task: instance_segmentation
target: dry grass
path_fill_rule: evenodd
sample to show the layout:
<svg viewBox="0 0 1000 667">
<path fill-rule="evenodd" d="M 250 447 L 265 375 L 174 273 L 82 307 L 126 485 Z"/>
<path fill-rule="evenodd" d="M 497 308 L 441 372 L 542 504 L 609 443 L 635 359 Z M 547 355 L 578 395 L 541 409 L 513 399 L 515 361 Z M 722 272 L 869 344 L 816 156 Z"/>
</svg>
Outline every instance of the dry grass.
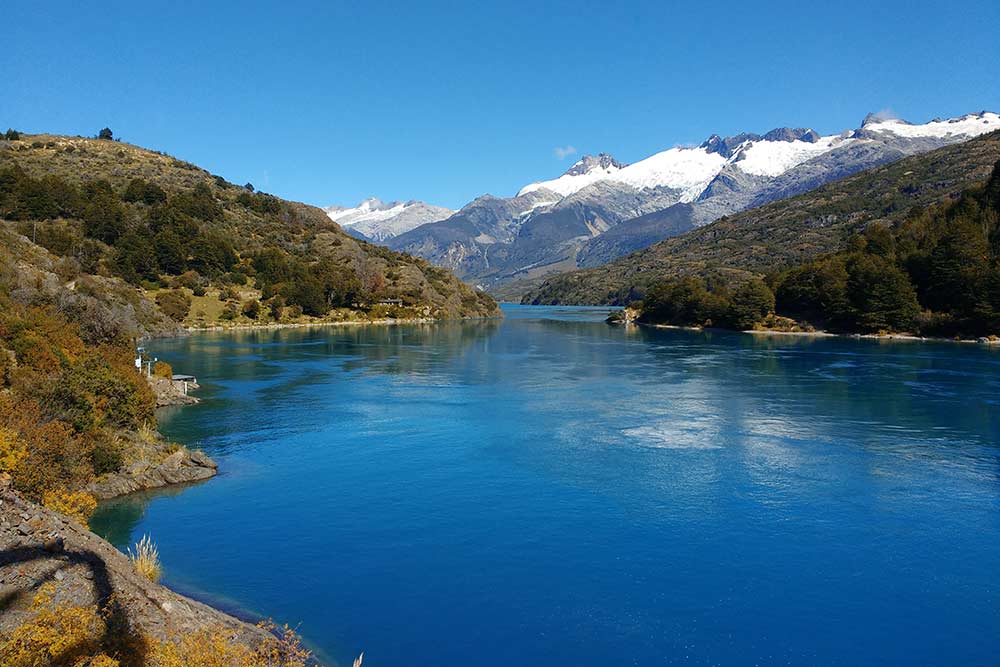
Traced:
<svg viewBox="0 0 1000 667">
<path fill-rule="evenodd" d="M 139 573 L 151 581 L 156 582 L 160 579 L 162 570 L 157 547 L 152 541 L 149 535 L 144 535 L 140 541 L 136 543 L 134 549 L 128 549 L 128 556 Z"/>
</svg>

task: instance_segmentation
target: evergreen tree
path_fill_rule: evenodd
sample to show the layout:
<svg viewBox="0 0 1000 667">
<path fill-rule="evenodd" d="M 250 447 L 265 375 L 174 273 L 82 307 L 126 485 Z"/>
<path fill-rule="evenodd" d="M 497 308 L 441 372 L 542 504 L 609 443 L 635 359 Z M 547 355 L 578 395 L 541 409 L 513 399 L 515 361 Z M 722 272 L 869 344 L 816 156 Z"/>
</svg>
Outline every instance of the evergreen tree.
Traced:
<svg viewBox="0 0 1000 667">
<path fill-rule="evenodd" d="M 754 278 L 741 285 L 731 296 L 726 314 L 726 323 L 735 328 L 741 330 L 751 329 L 775 311 L 775 297 L 772 291 L 762 280 Z"/>
<path fill-rule="evenodd" d="M 906 274 L 894 265 L 882 258 L 869 255 L 857 255 L 848 264 L 848 296 L 853 312 L 854 325 L 858 330 L 866 332 L 891 331 L 912 331 L 920 311 L 915 291 Z"/>
</svg>

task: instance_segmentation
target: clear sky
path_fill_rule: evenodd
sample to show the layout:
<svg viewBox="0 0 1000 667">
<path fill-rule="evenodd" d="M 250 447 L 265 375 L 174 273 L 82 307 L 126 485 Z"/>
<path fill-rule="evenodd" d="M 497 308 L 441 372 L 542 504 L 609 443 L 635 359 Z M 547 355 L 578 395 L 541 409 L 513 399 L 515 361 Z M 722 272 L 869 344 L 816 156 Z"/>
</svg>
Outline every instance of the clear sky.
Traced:
<svg viewBox="0 0 1000 667">
<path fill-rule="evenodd" d="M 524 183 L 558 176 L 581 154 L 605 151 L 628 163 L 675 145 L 699 143 L 712 133 L 762 132 L 781 125 L 812 127 L 823 134 L 858 126 L 866 112 L 887 109 L 914 122 L 986 109 L 1000 112 L 1000 4 L 997 0 L 786 2 L 460 2 L 448 3 L 148 2 L 100 3 L 8 0 L 1 11 L 4 36 L 0 54 L 0 124 L 26 131 L 92 135 L 106 125 L 125 140 L 184 158 L 240 184 L 248 181 L 279 196 L 319 204 L 353 204 L 367 196 L 425 200 L 454 208 L 485 192 L 510 196 Z"/>
</svg>

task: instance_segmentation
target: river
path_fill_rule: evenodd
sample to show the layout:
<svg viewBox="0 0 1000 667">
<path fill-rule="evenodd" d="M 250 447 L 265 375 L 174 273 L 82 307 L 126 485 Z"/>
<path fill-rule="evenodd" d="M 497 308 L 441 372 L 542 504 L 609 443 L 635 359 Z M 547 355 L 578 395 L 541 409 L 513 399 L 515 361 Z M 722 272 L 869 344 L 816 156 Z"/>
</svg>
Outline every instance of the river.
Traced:
<svg viewBox="0 0 1000 667">
<path fill-rule="evenodd" d="M 602 323 L 608 309 L 507 306 L 504 321 L 202 333 L 150 345 L 153 354 L 200 379 L 202 403 L 163 413 L 160 428 L 171 439 L 202 448 L 219 462 L 221 475 L 203 484 L 121 499 L 101 506 L 91 525 L 121 548 L 148 532 L 159 546 L 167 585 L 220 605 L 295 625 L 328 664 L 348 664 L 363 649 L 366 665 L 469 665 L 996 664 L 1000 640 L 1000 350 L 974 345 L 793 337 L 615 327 Z"/>
</svg>

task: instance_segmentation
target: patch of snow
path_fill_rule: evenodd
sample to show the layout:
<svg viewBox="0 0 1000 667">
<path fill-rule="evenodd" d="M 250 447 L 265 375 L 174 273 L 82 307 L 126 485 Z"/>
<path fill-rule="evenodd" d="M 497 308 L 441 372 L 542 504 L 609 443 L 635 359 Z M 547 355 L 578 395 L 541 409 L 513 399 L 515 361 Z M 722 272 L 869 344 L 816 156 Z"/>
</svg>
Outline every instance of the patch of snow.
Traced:
<svg viewBox="0 0 1000 667">
<path fill-rule="evenodd" d="M 595 182 L 606 179 L 619 171 L 615 166 L 609 166 L 605 168 L 598 168 L 582 174 L 565 174 L 556 179 L 528 184 L 518 191 L 517 196 L 522 196 L 536 190 L 545 189 L 550 190 L 564 197 L 569 195 Z"/>
<path fill-rule="evenodd" d="M 820 137 L 817 142 L 808 142 L 799 140 L 791 141 L 751 141 L 741 150 L 737 152 L 734 164 L 745 173 L 773 177 L 778 176 L 800 164 L 840 146 L 856 140 L 836 135 Z"/>
<path fill-rule="evenodd" d="M 363 201 L 355 208 L 343 208 L 334 206 L 323 208 L 331 220 L 343 226 L 352 226 L 364 222 L 374 222 L 386 220 L 398 216 L 406 208 L 405 204 L 397 202 L 387 205 L 383 204 L 379 199 L 371 198 Z"/>
<path fill-rule="evenodd" d="M 564 196 L 568 196 L 596 182 L 604 181 L 627 184 L 639 190 L 658 187 L 667 187 L 682 191 L 680 202 L 693 201 L 725 164 L 725 158 L 715 153 L 709 153 L 701 148 L 673 148 L 622 168 L 611 166 L 592 170 L 586 174 L 564 175 L 554 180 L 532 183 L 518 191 L 518 196 L 544 188 Z"/>
<path fill-rule="evenodd" d="M 866 131 L 887 132 L 903 137 L 914 138 L 930 137 L 943 138 L 973 137 L 1000 129 L 1000 114 L 989 112 L 984 112 L 980 114 L 970 114 L 957 118 L 945 120 L 936 120 L 920 125 L 909 124 L 905 121 L 896 119 L 885 119 L 870 123 L 865 126 Z"/>
</svg>

